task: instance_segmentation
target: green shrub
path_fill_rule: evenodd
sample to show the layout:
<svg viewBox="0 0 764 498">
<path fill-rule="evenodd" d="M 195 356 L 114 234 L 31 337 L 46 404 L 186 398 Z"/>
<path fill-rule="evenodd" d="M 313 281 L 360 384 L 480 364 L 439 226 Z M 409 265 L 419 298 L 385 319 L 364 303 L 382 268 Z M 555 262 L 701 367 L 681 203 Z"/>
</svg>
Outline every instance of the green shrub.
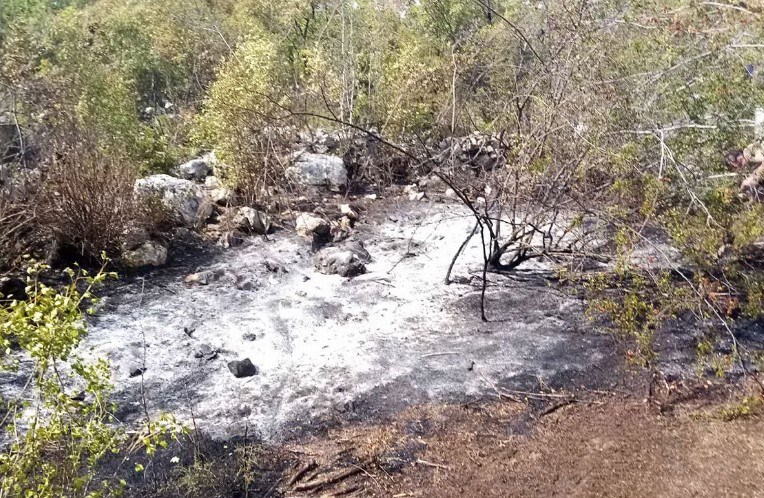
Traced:
<svg viewBox="0 0 764 498">
<path fill-rule="evenodd" d="M 11 422 L 7 429 L 12 442 L 8 450 L 0 454 L 0 497 L 31 496 L 43 498 L 57 498 L 63 496 L 92 498 L 119 494 L 125 483 L 117 474 L 107 477 L 99 475 L 99 465 L 107 456 L 143 447 L 150 455 L 183 429 L 170 418 L 162 417 L 152 421 L 132 438 L 113 415 L 114 407 L 108 399 L 111 388 L 109 363 L 104 360 L 86 361 L 73 353 L 86 332 L 82 309 L 87 307 L 87 313 L 93 313 L 97 300 L 94 294 L 96 288 L 115 275 L 102 270 L 92 275 L 85 270 L 64 272 L 71 281 L 59 290 L 43 283 L 41 276 L 50 267 L 33 262 L 27 271 L 26 299 L 0 303 L 0 350 L 4 368 L 17 368 L 11 350 L 16 347 L 33 361 L 32 378 L 36 402 L 11 401 L 9 411 Z"/>
</svg>

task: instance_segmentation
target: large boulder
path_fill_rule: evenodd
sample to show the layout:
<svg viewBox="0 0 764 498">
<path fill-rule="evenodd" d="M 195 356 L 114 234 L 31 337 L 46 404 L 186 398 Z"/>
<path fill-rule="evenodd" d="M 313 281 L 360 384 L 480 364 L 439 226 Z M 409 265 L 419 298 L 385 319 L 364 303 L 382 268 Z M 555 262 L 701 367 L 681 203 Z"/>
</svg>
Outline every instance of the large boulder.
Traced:
<svg viewBox="0 0 764 498">
<path fill-rule="evenodd" d="M 296 157 L 293 165 L 287 169 L 287 175 L 293 180 L 305 186 L 325 187 L 332 191 L 341 191 L 347 186 L 348 180 L 348 174 L 344 164 L 343 159 L 337 156 L 326 154 L 302 153 Z"/>
<path fill-rule="evenodd" d="M 352 277 L 366 273 L 366 264 L 372 259 L 361 243 L 356 242 L 347 244 L 341 247 L 329 247 L 322 250 L 316 255 L 314 262 L 317 270 L 321 273 L 329 275 L 339 275 L 343 277 Z"/>
<path fill-rule="evenodd" d="M 134 191 L 137 197 L 144 199 L 153 197 L 159 199 L 175 222 L 183 226 L 194 228 L 199 228 L 205 223 L 212 213 L 212 205 L 198 185 L 192 181 L 176 178 L 168 175 L 160 174 L 136 180 Z"/>
<path fill-rule="evenodd" d="M 166 264 L 168 252 L 166 247 L 157 241 L 149 240 L 139 245 L 133 249 L 127 250 L 122 253 L 122 262 L 126 267 L 137 268 L 151 266 L 158 267 Z"/>
<path fill-rule="evenodd" d="M 178 166 L 173 170 L 173 174 L 177 177 L 182 179 L 191 180 L 198 182 L 204 182 L 205 178 L 212 173 L 214 156 L 211 153 L 206 155 L 189 161 Z"/>
</svg>

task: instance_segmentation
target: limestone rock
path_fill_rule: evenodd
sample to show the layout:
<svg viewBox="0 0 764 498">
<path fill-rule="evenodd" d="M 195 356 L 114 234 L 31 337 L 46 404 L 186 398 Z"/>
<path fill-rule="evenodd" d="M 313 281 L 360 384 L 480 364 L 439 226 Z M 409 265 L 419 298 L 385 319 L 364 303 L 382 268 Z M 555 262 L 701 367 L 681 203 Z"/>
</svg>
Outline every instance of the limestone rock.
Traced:
<svg viewBox="0 0 764 498">
<path fill-rule="evenodd" d="M 124 251 L 121 258 L 124 265 L 132 268 L 136 268 L 149 266 L 153 266 L 157 267 L 166 264 L 168 254 L 167 247 L 156 241 L 149 240 L 130 250 Z"/>
<path fill-rule="evenodd" d="M 272 224 L 269 216 L 265 213 L 250 207 L 238 207 L 233 218 L 233 223 L 236 228 L 244 232 L 264 235 L 270 231 Z"/>
<path fill-rule="evenodd" d="M 341 191 L 347 186 L 348 180 L 348 174 L 341 157 L 326 154 L 302 153 L 296 157 L 293 165 L 287 169 L 287 175 L 292 179 L 300 184 L 307 186 L 322 187 L 326 187 L 332 191 Z"/>
<path fill-rule="evenodd" d="M 205 155 L 205 156 L 191 160 L 176 167 L 173 171 L 174 176 L 182 179 L 191 180 L 198 182 L 203 182 L 208 175 L 212 172 L 212 167 L 209 155 Z"/>
<path fill-rule="evenodd" d="M 212 213 L 212 205 L 204 195 L 199 185 L 191 181 L 177 178 L 168 175 L 158 174 L 136 180 L 134 190 L 136 195 L 139 199 L 156 198 L 160 200 L 170 216 L 180 225 L 193 228 L 200 228 Z"/>
</svg>

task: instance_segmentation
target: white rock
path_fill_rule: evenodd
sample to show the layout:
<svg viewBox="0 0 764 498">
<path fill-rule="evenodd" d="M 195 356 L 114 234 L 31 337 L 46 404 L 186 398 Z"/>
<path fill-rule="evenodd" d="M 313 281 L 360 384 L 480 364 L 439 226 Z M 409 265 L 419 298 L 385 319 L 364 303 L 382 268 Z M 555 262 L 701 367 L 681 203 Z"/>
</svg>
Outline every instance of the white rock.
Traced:
<svg viewBox="0 0 764 498">
<path fill-rule="evenodd" d="M 238 207 L 233 218 L 233 223 L 237 229 L 247 232 L 259 234 L 266 234 L 270 229 L 272 224 L 269 216 L 265 213 L 250 207 Z"/>
<path fill-rule="evenodd" d="M 125 251 L 122 255 L 122 263 L 126 266 L 134 268 L 149 266 L 161 266 L 165 264 L 167 260 L 167 248 L 158 242 L 154 241 L 147 241 L 142 244 L 133 250 Z"/>
<path fill-rule="evenodd" d="M 347 171 L 341 157 L 325 154 L 302 153 L 296 158 L 293 166 L 287 168 L 287 175 L 295 181 L 303 185 L 326 187 L 333 191 L 340 191 L 346 187 L 348 182 Z"/>
<path fill-rule="evenodd" d="M 326 220 L 309 214 L 304 213 L 297 216 L 295 223 L 295 229 L 298 234 L 304 237 L 312 237 L 314 233 L 320 235 L 328 234 L 330 230 L 330 225 Z"/>
<path fill-rule="evenodd" d="M 446 190 L 444 194 L 446 197 L 454 199 L 457 198 L 456 192 L 452 189 L 450 188 Z"/>
<path fill-rule="evenodd" d="M 188 227 L 198 228 L 210 217 L 212 210 L 212 205 L 203 193 L 199 185 L 191 181 L 175 178 L 168 175 L 160 174 L 138 179 L 135 184 L 134 190 L 137 197 L 143 199 L 153 197 L 158 198 L 175 222 Z"/>
<path fill-rule="evenodd" d="M 354 220 L 358 220 L 359 217 L 356 211 L 352 209 L 352 207 L 348 204 L 341 204 L 339 206 L 341 214 L 342 214 L 348 217 L 349 219 Z"/>
<path fill-rule="evenodd" d="M 199 182 L 203 182 L 208 175 L 212 172 L 211 156 L 208 153 L 207 155 L 191 160 L 176 167 L 173 171 L 173 173 L 176 177 L 188 180 L 193 180 Z"/>
</svg>

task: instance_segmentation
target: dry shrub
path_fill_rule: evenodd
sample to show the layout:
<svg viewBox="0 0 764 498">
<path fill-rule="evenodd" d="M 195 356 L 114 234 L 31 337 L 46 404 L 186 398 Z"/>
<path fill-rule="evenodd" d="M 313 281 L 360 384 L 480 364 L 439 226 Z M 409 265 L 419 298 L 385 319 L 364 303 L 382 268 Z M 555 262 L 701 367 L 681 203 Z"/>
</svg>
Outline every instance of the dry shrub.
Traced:
<svg viewBox="0 0 764 498">
<path fill-rule="evenodd" d="M 147 205 L 134 198 L 134 184 L 138 174 L 137 169 L 116 159 L 105 157 L 99 153 L 80 149 L 70 151 L 65 155 L 54 160 L 47 170 L 40 194 L 37 219 L 38 229 L 52 233 L 63 246 L 73 248 L 82 256 L 98 259 L 103 251 L 109 255 L 117 254 L 122 243 L 130 231 L 143 228 L 151 229 L 160 219 L 154 205 Z"/>
<path fill-rule="evenodd" d="M 7 191 L 0 190 L 0 272 L 12 267 L 15 259 L 23 253 L 26 246 L 24 243 L 24 235 L 29 231 L 30 223 L 30 218 L 25 205 L 19 202 L 12 200 L 10 195 L 5 192 Z"/>
<path fill-rule="evenodd" d="M 249 138 L 248 143 L 249 157 L 232 171 L 232 178 L 234 186 L 234 204 L 248 206 L 263 205 L 272 194 L 278 194 L 280 190 L 290 190 L 293 186 L 286 177 L 284 173 L 289 161 L 290 144 L 288 131 L 274 130 L 266 130 L 262 135 Z"/>
</svg>

